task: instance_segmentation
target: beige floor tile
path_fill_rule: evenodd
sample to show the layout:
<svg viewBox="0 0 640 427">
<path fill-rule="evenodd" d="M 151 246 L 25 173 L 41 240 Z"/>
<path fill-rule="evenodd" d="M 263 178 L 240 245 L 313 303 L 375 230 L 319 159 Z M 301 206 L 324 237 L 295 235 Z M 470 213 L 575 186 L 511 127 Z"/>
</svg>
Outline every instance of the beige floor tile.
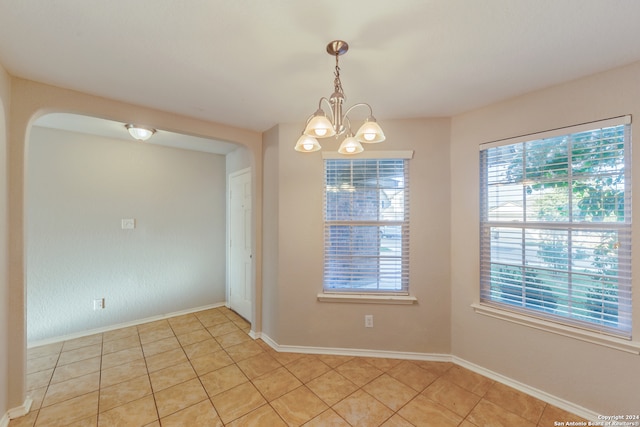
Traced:
<svg viewBox="0 0 640 427">
<path fill-rule="evenodd" d="M 306 386 L 302 386 L 272 401 L 271 405 L 275 410 L 289 426 L 300 426 L 328 409 L 327 405 L 310 390 Z"/>
<path fill-rule="evenodd" d="M 510 387 L 499 383 L 495 383 L 487 392 L 484 397 L 487 400 L 536 424 L 537 424 L 545 408 L 546 403 Z"/>
<path fill-rule="evenodd" d="M 233 360 L 237 363 L 241 361 L 251 357 L 265 352 L 263 348 L 252 340 L 250 340 L 240 344 L 232 346 L 226 347 L 225 350 Z"/>
<path fill-rule="evenodd" d="M 484 399 L 482 399 L 471 412 L 466 419 L 468 421 L 478 426 L 492 425 L 493 426 L 512 426 L 533 427 L 536 425 L 507 410 Z"/>
<path fill-rule="evenodd" d="M 41 346 L 29 348 L 27 351 L 27 360 L 31 359 L 38 358 L 46 356 L 53 354 L 58 354 L 61 352 L 63 344 L 64 343 L 60 342 Z"/>
<path fill-rule="evenodd" d="M 173 414 L 161 419 L 161 423 L 162 427 L 196 427 L 200 426 L 213 427 L 222 427 L 223 424 L 215 410 L 212 404 L 208 399 L 201 402 L 181 410 Z"/>
<path fill-rule="evenodd" d="M 206 392 L 198 379 L 193 379 L 160 391 L 154 394 L 158 412 L 161 419 L 171 414 L 208 399 Z"/>
<path fill-rule="evenodd" d="M 393 368 L 402 362 L 404 360 L 398 359 L 383 358 L 371 357 L 365 357 L 362 359 L 370 364 L 384 372 L 385 372 Z"/>
<path fill-rule="evenodd" d="M 194 369 L 199 376 L 202 376 L 208 373 L 226 366 L 230 365 L 234 363 L 232 359 L 228 355 L 225 351 L 221 350 L 213 353 L 191 359 L 190 361 Z"/>
<path fill-rule="evenodd" d="M 36 421 L 38 414 L 38 410 L 32 410 L 30 413 L 18 418 L 13 419 L 9 422 L 8 427 L 33 427 Z"/>
<path fill-rule="evenodd" d="M 334 368 L 354 359 L 355 358 L 351 356 L 335 355 L 317 355 L 318 359 L 332 368 Z"/>
<path fill-rule="evenodd" d="M 129 335 L 124 337 L 111 340 L 103 342 L 103 355 L 115 352 L 129 348 L 134 347 L 140 347 L 140 341 L 136 330 L 135 335 Z"/>
<path fill-rule="evenodd" d="M 98 427 L 131 426 L 144 426 L 158 419 L 158 415 L 154 401 L 153 396 L 150 395 L 114 408 L 99 414 L 98 421 Z"/>
<path fill-rule="evenodd" d="M 386 374 L 383 374 L 372 381 L 363 387 L 363 390 L 370 394 L 395 412 L 417 395 L 417 391 L 401 382 Z"/>
<path fill-rule="evenodd" d="M 337 404 L 332 408 L 342 417 L 353 426 L 378 426 L 391 417 L 394 412 L 386 406 L 367 393 L 362 390 L 358 390 Z"/>
<path fill-rule="evenodd" d="M 207 328 L 214 326 L 221 323 L 225 323 L 230 322 L 228 318 L 222 314 L 217 312 L 215 313 L 208 313 L 200 313 L 196 314 L 201 323 Z"/>
<path fill-rule="evenodd" d="M 144 352 L 144 357 L 148 357 L 152 356 L 182 347 L 175 336 L 171 336 L 169 337 L 160 339 L 142 344 L 143 354 Z"/>
<path fill-rule="evenodd" d="M 252 340 L 247 334 L 239 330 L 237 331 L 215 337 L 219 344 L 225 349 L 229 347 L 237 345 Z"/>
<path fill-rule="evenodd" d="M 57 366 L 61 366 L 75 362 L 101 356 L 102 352 L 102 344 L 95 344 L 86 346 L 74 349 L 67 351 L 63 351 L 60 355 Z"/>
<path fill-rule="evenodd" d="M 466 417 L 468 414 L 480 400 L 479 396 L 443 378 L 439 378 L 424 390 L 422 394 L 431 400 L 438 403 L 462 417 Z"/>
<path fill-rule="evenodd" d="M 199 342 L 207 340 L 212 338 L 211 334 L 207 330 L 203 328 L 195 331 L 191 331 L 187 333 L 177 335 L 178 340 L 183 347 Z"/>
<path fill-rule="evenodd" d="M 552 426 L 557 422 L 561 422 L 572 421 L 576 423 L 583 422 L 588 424 L 587 420 L 576 415 L 571 413 L 552 405 L 547 405 L 544 409 L 540 418 L 540 421 L 538 421 L 538 425 L 542 427 L 545 426 Z"/>
<path fill-rule="evenodd" d="M 149 377 L 146 374 L 118 384 L 100 389 L 99 406 L 100 413 L 106 411 L 129 402 L 135 401 L 152 393 Z"/>
<path fill-rule="evenodd" d="M 241 417 L 256 409 L 266 403 L 263 397 L 251 383 L 247 382 L 225 392 L 211 398 L 213 404 L 220 417 L 225 424 Z"/>
<path fill-rule="evenodd" d="M 212 397 L 231 389 L 243 383 L 248 382 L 247 378 L 239 368 L 235 364 L 211 372 L 200 377 L 202 383 L 209 396 Z"/>
<path fill-rule="evenodd" d="M 106 369 L 124 364 L 134 360 L 141 359 L 144 357 L 142 351 L 142 349 L 139 344 L 138 346 L 132 347 L 111 353 L 102 355 L 102 360 L 101 369 Z"/>
<path fill-rule="evenodd" d="M 334 411 L 332 409 L 328 409 L 317 416 L 311 420 L 304 424 L 304 427 L 350 427 L 350 424 L 348 423 Z"/>
<path fill-rule="evenodd" d="M 26 375 L 26 389 L 31 390 L 43 387 L 48 386 L 53 375 L 54 369 L 49 369 L 47 370 L 41 371 Z"/>
<path fill-rule="evenodd" d="M 152 329 L 139 332 L 140 340 L 143 345 L 149 343 L 167 338 L 173 337 L 174 335 L 173 331 L 167 323 L 167 327 L 160 327 Z"/>
<path fill-rule="evenodd" d="M 356 358 L 337 367 L 336 371 L 357 385 L 361 387 L 383 374 L 383 372 L 361 358 Z"/>
<path fill-rule="evenodd" d="M 151 331 L 158 330 L 164 330 L 171 329 L 168 320 L 164 319 L 160 319 L 162 320 L 158 320 L 137 325 L 138 334 L 146 333 Z"/>
<path fill-rule="evenodd" d="M 149 372 L 153 372 L 178 364 L 188 361 L 188 360 L 182 348 L 181 347 L 169 351 L 153 355 L 145 358 L 147 368 Z"/>
<path fill-rule="evenodd" d="M 278 352 L 272 349 L 268 350 L 268 351 L 271 356 L 283 365 L 287 365 L 292 363 L 308 355 L 301 353 L 294 353 Z"/>
<path fill-rule="evenodd" d="M 53 384 L 82 376 L 95 372 L 100 371 L 101 367 L 101 357 L 98 356 L 93 358 L 87 359 L 61 366 L 55 368 L 51 382 Z"/>
<path fill-rule="evenodd" d="M 42 407 L 47 407 L 63 401 L 89 393 L 99 389 L 100 379 L 100 372 L 95 372 L 90 374 L 55 384 L 51 384 L 48 388 L 43 402 Z"/>
<path fill-rule="evenodd" d="M 214 337 L 218 337 L 229 333 L 236 332 L 239 330 L 238 326 L 233 323 L 227 319 L 224 323 L 219 323 L 208 327 L 207 329 L 210 334 Z"/>
<path fill-rule="evenodd" d="M 232 427 L 287 427 L 287 424 L 282 419 L 274 410 L 270 405 L 264 405 L 226 425 Z"/>
<path fill-rule="evenodd" d="M 65 352 L 83 347 L 91 346 L 93 345 L 102 344 L 103 338 L 102 334 L 96 334 L 87 336 L 74 339 L 63 342 L 62 352 Z"/>
<path fill-rule="evenodd" d="M 491 379 L 485 377 L 460 366 L 453 366 L 441 377 L 468 390 L 480 396 L 484 396 L 484 395 L 494 383 Z"/>
<path fill-rule="evenodd" d="M 327 404 L 331 406 L 344 398 L 358 389 L 356 385 L 334 370 L 332 370 L 306 383 L 306 386 Z"/>
<path fill-rule="evenodd" d="M 97 391 L 67 400 L 55 405 L 40 409 L 38 417 L 35 426 L 38 427 L 52 427 L 65 426 L 77 421 L 94 416 L 98 410 L 98 391 Z"/>
<path fill-rule="evenodd" d="M 440 376 L 447 372 L 452 366 L 453 368 L 453 363 L 449 362 L 444 362 L 422 361 L 411 361 L 415 364 L 425 370 L 432 372 L 437 375 Z"/>
<path fill-rule="evenodd" d="M 185 362 L 157 371 L 153 372 L 149 375 L 154 393 L 157 392 L 197 377 L 196 373 L 189 362 Z"/>
<path fill-rule="evenodd" d="M 423 395 L 419 395 L 398 411 L 398 415 L 416 426 L 435 427 L 456 427 L 463 419 L 463 418 L 444 407 L 430 400 Z"/>
<path fill-rule="evenodd" d="M 205 340 L 194 343 L 183 347 L 186 354 L 189 359 L 191 359 L 207 355 L 222 350 L 222 347 L 212 338 L 210 338 Z"/>
<path fill-rule="evenodd" d="M 41 371 L 55 368 L 59 357 L 58 352 L 53 354 L 47 355 L 42 357 L 29 359 L 27 361 L 27 374 L 29 374 Z"/>
<path fill-rule="evenodd" d="M 411 362 L 407 361 L 404 361 L 387 371 L 389 375 L 419 392 L 423 390 L 435 380 L 438 376 L 431 372 L 423 369 Z"/>
<path fill-rule="evenodd" d="M 538 424 L 540 427 L 553 426 L 555 422 L 564 422 L 568 421 L 577 422 L 587 422 L 587 420 L 552 405 L 547 404 L 539 421 Z"/>
<path fill-rule="evenodd" d="M 331 368 L 315 356 L 307 355 L 306 356 L 296 360 L 284 366 L 302 382 L 305 383 L 331 370 Z"/>
<path fill-rule="evenodd" d="M 103 333 L 103 344 L 110 341 L 122 339 L 135 336 L 136 338 L 138 335 L 138 330 L 137 326 L 133 325 L 128 327 L 108 331 Z"/>
<path fill-rule="evenodd" d="M 239 367 L 249 379 L 253 379 L 273 371 L 283 366 L 267 353 L 262 350 L 259 354 L 240 361 L 237 364 Z"/>
<path fill-rule="evenodd" d="M 79 420 L 67 425 L 66 427 L 96 427 L 98 424 L 98 415 L 93 415 L 93 416 L 85 418 L 81 420 Z"/>
<path fill-rule="evenodd" d="M 111 386 L 143 375 L 147 375 L 147 371 L 146 364 L 144 359 L 139 359 L 130 362 L 124 365 L 114 367 L 101 371 L 101 381 L 100 385 L 102 388 Z"/>
<path fill-rule="evenodd" d="M 260 392 L 269 402 L 301 386 L 302 384 L 294 375 L 289 372 L 286 368 L 282 367 L 253 380 L 253 383 Z"/>
<path fill-rule="evenodd" d="M 395 414 L 381 425 L 381 427 L 415 427 L 414 425 L 397 414 Z"/>
</svg>

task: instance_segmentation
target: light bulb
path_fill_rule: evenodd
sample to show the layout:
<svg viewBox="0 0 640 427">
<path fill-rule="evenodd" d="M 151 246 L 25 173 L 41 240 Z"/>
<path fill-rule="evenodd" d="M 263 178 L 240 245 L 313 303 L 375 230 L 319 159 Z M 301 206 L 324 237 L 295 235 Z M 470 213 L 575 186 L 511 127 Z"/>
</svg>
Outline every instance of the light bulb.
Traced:
<svg viewBox="0 0 640 427">
<path fill-rule="evenodd" d="M 347 146 L 346 149 L 347 152 L 350 153 L 354 153 L 356 151 L 356 147 L 354 146 Z"/>
<path fill-rule="evenodd" d="M 314 130 L 316 136 L 322 137 L 326 135 L 327 131 L 327 129 L 323 128 L 318 128 Z"/>
<path fill-rule="evenodd" d="M 314 147 L 314 145 L 310 143 L 307 143 L 303 144 L 303 146 L 304 150 L 309 151 L 311 151 Z"/>
<path fill-rule="evenodd" d="M 365 140 L 369 141 L 373 141 L 375 139 L 376 135 L 375 133 L 366 133 L 363 135 Z"/>
</svg>

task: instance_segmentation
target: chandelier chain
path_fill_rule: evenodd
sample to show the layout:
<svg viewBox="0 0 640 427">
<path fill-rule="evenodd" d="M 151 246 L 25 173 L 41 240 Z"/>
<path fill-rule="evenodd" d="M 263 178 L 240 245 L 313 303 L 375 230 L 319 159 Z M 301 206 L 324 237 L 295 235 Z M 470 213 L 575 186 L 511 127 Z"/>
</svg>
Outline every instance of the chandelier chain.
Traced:
<svg viewBox="0 0 640 427">
<path fill-rule="evenodd" d="M 334 76 L 335 76 L 334 83 L 335 92 L 342 94 L 344 94 L 341 81 L 340 78 L 339 55 L 337 54 L 335 55 L 336 61 L 335 69 Z"/>
</svg>

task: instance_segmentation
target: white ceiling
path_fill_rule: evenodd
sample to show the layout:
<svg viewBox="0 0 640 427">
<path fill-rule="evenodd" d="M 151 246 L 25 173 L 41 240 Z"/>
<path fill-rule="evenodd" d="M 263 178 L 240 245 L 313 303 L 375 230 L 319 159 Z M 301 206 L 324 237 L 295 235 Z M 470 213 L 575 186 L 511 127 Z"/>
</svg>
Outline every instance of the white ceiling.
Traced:
<svg viewBox="0 0 640 427">
<path fill-rule="evenodd" d="M 325 52 L 326 43 L 336 38 L 348 41 L 351 50 L 340 61 L 343 86 L 347 96 L 346 107 L 357 102 L 370 103 L 379 122 L 393 118 L 449 116 L 524 93 L 640 60 L 640 0 L 197 0 L 0 0 L 0 62 L 12 75 L 101 96 L 262 132 L 278 123 L 301 123 L 317 108 L 318 98 L 332 94 L 334 58 Z"/>
</svg>

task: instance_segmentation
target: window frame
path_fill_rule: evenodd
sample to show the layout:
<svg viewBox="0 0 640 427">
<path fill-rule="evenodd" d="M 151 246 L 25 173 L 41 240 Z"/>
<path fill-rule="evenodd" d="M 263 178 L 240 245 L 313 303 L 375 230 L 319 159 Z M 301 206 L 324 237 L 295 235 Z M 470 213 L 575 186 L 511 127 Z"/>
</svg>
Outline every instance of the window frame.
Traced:
<svg viewBox="0 0 640 427">
<path fill-rule="evenodd" d="M 635 343 L 629 343 L 633 339 L 631 293 L 633 284 L 630 279 L 631 271 L 631 164 L 631 115 L 614 118 L 527 135 L 493 142 L 480 145 L 480 288 L 479 303 L 471 305 L 478 313 L 553 332 L 613 347 L 638 354 L 640 346 Z M 505 221 L 489 220 L 487 175 L 490 169 L 482 163 L 488 149 L 504 146 L 509 146 L 588 131 L 616 126 L 625 125 L 624 151 L 625 183 L 625 212 L 624 221 L 617 223 L 600 223 L 595 226 L 590 223 L 573 221 L 571 215 L 567 221 L 532 222 L 527 226 L 527 213 L 525 204 L 522 220 L 510 224 Z M 622 230 L 625 249 L 629 251 L 629 256 L 624 258 L 625 266 L 628 270 L 628 280 L 624 280 L 624 291 L 630 295 L 624 298 L 626 309 L 623 328 L 614 328 L 583 320 L 577 321 L 568 316 L 559 316 L 547 313 L 542 309 L 512 305 L 491 298 L 491 256 L 492 229 L 502 226 L 522 230 L 522 248 L 525 241 L 524 232 L 529 229 L 542 228 L 567 231 L 568 235 L 575 229 L 586 230 L 592 228 L 618 230 Z M 523 272 L 531 268 L 524 262 L 519 266 Z M 527 167 L 523 157 L 523 169 Z M 526 292 L 523 284 L 522 295 Z M 569 185 L 569 193 L 574 192 Z"/>
<path fill-rule="evenodd" d="M 346 156 L 331 152 L 323 152 L 323 226 L 325 233 L 323 248 L 323 276 L 322 291 L 318 295 L 318 300 L 324 302 L 344 302 L 367 303 L 398 304 L 412 304 L 418 300 L 409 294 L 409 241 L 410 237 L 409 230 L 410 218 L 409 191 L 409 161 L 413 156 L 413 151 L 368 151 L 359 155 L 353 156 Z M 367 224 L 379 227 L 390 224 L 397 225 L 401 222 L 403 230 L 401 242 L 402 258 L 403 267 L 400 272 L 401 276 L 407 277 L 402 289 L 395 289 L 391 290 L 346 288 L 339 289 L 327 287 L 326 280 L 327 237 L 326 230 L 333 223 L 327 219 L 327 162 L 332 160 L 352 161 L 365 160 L 403 160 L 403 166 L 404 184 L 404 221 L 363 221 L 353 220 L 354 226 Z M 339 220 L 340 225 L 351 221 Z"/>
</svg>

